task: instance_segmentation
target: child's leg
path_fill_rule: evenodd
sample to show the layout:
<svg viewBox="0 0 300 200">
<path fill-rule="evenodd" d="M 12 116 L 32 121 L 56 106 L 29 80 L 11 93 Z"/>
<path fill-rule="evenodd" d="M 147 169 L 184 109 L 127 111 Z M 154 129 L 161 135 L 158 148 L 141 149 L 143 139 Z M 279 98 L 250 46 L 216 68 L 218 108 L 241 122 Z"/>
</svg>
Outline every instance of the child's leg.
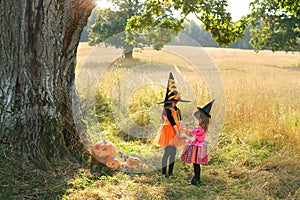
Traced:
<svg viewBox="0 0 300 200">
<path fill-rule="evenodd" d="M 176 151 L 176 147 L 174 146 L 168 146 L 170 147 L 169 149 L 170 153 L 169 164 L 169 169 L 168 173 L 169 177 L 171 175 L 173 175 L 173 170 L 175 162 Z"/>
<path fill-rule="evenodd" d="M 197 164 L 193 163 L 194 171 L 194 176 L 192 180 L 191 179 L 191 184 L 196 185 L 200 185 L 200 177 L 201 169 L 200 164 Z"/>
<path fill-rule="evenodd" d="M 200 164 L 197 164 L 193 163 L 195 178 L 195 179 L 200 181 L 200 177 L 201 169 Z"/>
<path fill-rule="evenodd" d="M 166 174 L 167 163 L 169 155 L 168 147 L 169 146 L 165 147 L 164 152 L 162 159 L 162 174 L 166 175 L 164 174 Z"/>
</svg>

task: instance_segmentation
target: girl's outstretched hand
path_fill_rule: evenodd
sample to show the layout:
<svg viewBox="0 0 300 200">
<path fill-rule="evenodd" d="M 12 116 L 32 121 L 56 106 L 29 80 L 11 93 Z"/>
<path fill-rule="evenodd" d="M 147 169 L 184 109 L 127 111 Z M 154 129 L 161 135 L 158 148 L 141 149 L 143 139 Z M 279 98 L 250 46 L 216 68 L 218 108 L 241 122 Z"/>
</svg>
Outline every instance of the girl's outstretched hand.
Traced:
<svg viewBox="0 0 300 200">
<path fill-rule="evenodd" d="M 186 133 L 182 132 L 181 132 L 179 137 L 187 139 L 189 141 L 194 141 L 195 139 L 196 138 L 192 135 L 187 135 Z"/>
</svg>

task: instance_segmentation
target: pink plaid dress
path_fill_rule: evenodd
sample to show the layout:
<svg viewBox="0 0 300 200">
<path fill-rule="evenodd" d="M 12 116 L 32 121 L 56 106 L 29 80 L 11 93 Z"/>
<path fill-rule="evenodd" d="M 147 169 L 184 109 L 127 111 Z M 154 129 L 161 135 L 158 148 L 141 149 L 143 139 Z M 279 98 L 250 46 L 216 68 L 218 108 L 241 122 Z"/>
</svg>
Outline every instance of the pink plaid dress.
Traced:
<svg viewBox="0 0 300 200">
<path fill-rule="evenodd" d="M 206 136 L 206 132 L 204 130 L 200 125 L 199 127 L 195 128 L 192 129 L 193 136 L 195 137 L 195 140 L 190 142 L 188 142 L 183 151 L 181 157 L 181 161 L 187 163 L 204 164 L 208 164 L 208 159 L 207 144 L 205 140 Z"/>
</svg>

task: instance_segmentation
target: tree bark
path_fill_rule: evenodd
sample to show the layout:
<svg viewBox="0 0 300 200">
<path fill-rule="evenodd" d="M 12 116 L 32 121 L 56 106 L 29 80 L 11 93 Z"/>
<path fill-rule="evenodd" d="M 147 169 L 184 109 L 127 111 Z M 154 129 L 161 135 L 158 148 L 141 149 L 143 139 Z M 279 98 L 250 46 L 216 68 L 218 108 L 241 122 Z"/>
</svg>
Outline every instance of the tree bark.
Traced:
<svg viewBox="0 0 300 200">
<path fill-rule="evenodd" d="M 133 51 L 128 51 L 130 52 L 125 52 L 124 54 L 126 59 L 132 59 L 133 55 L 132 57 Z"/>
<path fill-rule="evenodd" d="M 133 55 L 133 46 L 131 45 L 125 45 L 125 49 L 124 49 L 123 53 L 126 59 L 132 59 Z"/>
<path fill-rule="evenodd" d="M 77 49 L 81 33 L 91 12 L 95 5 L 94 0 L 19 0 L 15 1 L 0 0 L 0 97 L 0 120 L 0 130 L 1 136 L 6 136 L 11 142 L 16 147 L 38 167 L 44 170 L 51 169 L 53 162 L 58 159 L 72 158 L 70 151 L 83 149 L 75 126 L 72 108 L 72 98 L 75 93 L 74 83 Z"/>
</svg>

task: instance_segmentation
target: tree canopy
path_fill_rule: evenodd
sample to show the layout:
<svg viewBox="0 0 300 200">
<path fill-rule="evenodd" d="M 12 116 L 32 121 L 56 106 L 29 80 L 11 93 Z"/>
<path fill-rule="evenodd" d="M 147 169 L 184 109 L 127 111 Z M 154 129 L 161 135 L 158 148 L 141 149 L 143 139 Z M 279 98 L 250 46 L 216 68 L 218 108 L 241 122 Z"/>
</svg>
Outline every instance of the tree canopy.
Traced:
<svg viewBox="0 0 300 200">
<path fill-rule="evenodd" d="M 112 1 L 113 5 L 117 7 L 119 9 L 113 9 L 109 8 L 105 9 L 98 9 L 98 14 L 96 19 L 93 25 L 90 27 L 89 32 L 89 45 L 96 45 L 102 42 L 107 42 L 106 39 L 113 36 L 114 35 L 124 32 L 127 20 L 130 17 L 138 14 L 138 11 L 142 4 L 137 1 L 134 1 L 130 0 L 126 1 L 120 0 L 122 1 Z M 122 46 L 125 41 L 121 43 L 123 44 L 118 44 L 117 48 L 118 47 Z"/>
<path fill-rule="evenodd" d="M 251 23 L 251 34 L 252 38 L 250 42 L 253 47 L 256 51 L 266 49 L 270 49 L 273 51 L 279 51 L 283 50 L 288 51 L 300 51 L 300 19 L 297 15 L 299 9 L 293 6 L 297 4 L 289 1 L 280 1 L 283 3 L 279 5 L 276 1 L 272 0 L 255 0 L 250 4 L 251 8 L 251 14 L 249 15 Z M 284 7 L 286 10 L 281 9 Z M 286 11 L 288 10 L 292 12 Z"/>
<path fill-rule="evenodd" d="M 127 21 L 126 30 L 134 35 L 142 32 L 146 29 L 151 27 L 169 29 L 178 32 L 183 29 L 182 25 L 188 15 L 193 14 L 201 21 L 205 30 L 210 31 L 214 40 L 220 45 L 228 46 L 244 36 L 244 33 L 247 26 L 247 20 L 245 16 L 238 21 L 233 23 L 231 15 L 226 9 L 228 5 L 227 0 L 203 1 L 205 0 L 175 0 L 171 1 L 167 0 L 162 1 L 158 0 L 147 0 L 144 5 L 145 5 L 144 11 L 138 16 L 133 16 Z M 164 11 L 167 7 L 168 8 L 175 12 L 180 12 L 179 16 L 175 19 L 164 18 Z M 132 43 L 134 43 L 134 36 L 127 38 Z M 162 43 L 156 47 L 159 48 L 164 44 Z"/>
<path fill-rule="evenodd" d="M 120 48 L 126 49 L 126 46 L 130 45 L 133 47 L 140 47 L 151 44 L 153 48 L 159 50 L 165 44 L 171 42 L 172 38 L 184 28 L 183 25 L 188 15 L 193 14 L 201 21 L 205 31 L 210 31 L 212 37 L 218 45 L 223 45 L 227 46 L 237 41 L 238 39 L 243 37 L 247 24 L 246 17 L 237 22 L 233 22 L 230 13 L 226 11 L 227 4 L 227 0 L 207 1 L 200 0 L 194 1 L 185 1 L 181 0 L 171 1 L 148 0 L 144 2 L 129 0 L 115 0 L 111 2 L 118 8 L 114 10 L 110 9 L 100 10 L 96 21 L 89 31 L 89 45 L 99 44 L 100 42 Z"/>
<path fill-rule="evenodd" d="M 117 48 L 123 48 L 125 56 L 132 52 L 133 47 L 139 47 L 148 46 L 153 43 L 155 48 L 155 42 L 158 40 L 153 40 L 153 36 L 158 36 L 155 38 L 164 38 L 167 34 L 165 31 L 162 35 L 157 32 L 153 34 L 155 31 L 149 31 L 145 29 L 144 32 L 151 32 L 151 36 L 148 34 L 140 35 L 136 34 L 134 35 L 135 41 L 130 43 L 128 39 L 130 33 L 125 31 L 126 27 L 127 20 L 134 16 L 140 16 L 145 10 L 145 6 L 144 2 L 132 0 L 115 0 L 111 3 L 116 7 L 113 9 L 99 9 L 98 16 L 94 24 L 90 27 L 89 32 L 89 45 L 96 45 L 103 42 L 107 45 L 111 45 Z M 156 19 L 153 23 L 160 23 L 161 20 L 175 20 L 173 13 L 168 6 L 162 11 L 162 16 Z M 169 42 L 171 37 L 168 37 Z"/>
<path fill-rule="evenodd" d="M 162 48 L 164 44 L 169 43 L 176 34 L 185 29 L 184 25 L 187 21 L 187 16 L 193 15 L 200 20 L 202 29 L 200 30 L 203 35 L 211 37 L 220 46 L 232 47 L 238 41 L 243 47 L 252 48 L 247 44 L 241 44 L 241 39 L 249 36 L 247 31 L 251 29 L 251 46 L 257 51 L 270 48 L 273 52 L 282 50 L 289 51 L 299 51 L 299 35 L 300 29 L 299 20 L 299 2 L 290 0 L 255 0 L 250 4 L 251 14 L 243 17 L 238 22 L 233 22 L 230 14 L 226 9 L 228 5 L 227 0 L 213 0 L 209 1 L 197 0 L 162 0 L 148 0 L 141 2 L 131 0 L 113 1 L 113 3 L 119 7 L 116 10 L 102 11 L 90 32 L 90 40 L 91 44 L 96 44 L 105 40 L 106 44 L 113 45 L 117 47 L 131 46 L 140 47 L 151 44 L 156 49 Z M 118 37 L 111 38 L 111 36 L 122 32 Z M 203 34 L 206 30 L 211 33 Z M 101 21 L 101 27 L 98 25 Z M 105 39 L 110 38 L 110 40 Z"/>
<path fill-rule="evenodd" d="M 94 24 L 90 27 L 89 31 L 89 45 L 95 45 L 105 41 L 108 38 L 119 33 L 123 32 L 125 29 L 126 22 L 128 17 L 126 12 L 122 11 L 114 11 L 110 9 L 100 9 L 99 8 L 97 17 Z"/>
<path fill-rule="evenodd" d="M 285 10 L 289 12 L 294 16 L 296 16 L 300 17 L 300 1 L 294 0 L 276 0 L 276 2 L 280 4 L 281 9 Z"/>
</svg>

